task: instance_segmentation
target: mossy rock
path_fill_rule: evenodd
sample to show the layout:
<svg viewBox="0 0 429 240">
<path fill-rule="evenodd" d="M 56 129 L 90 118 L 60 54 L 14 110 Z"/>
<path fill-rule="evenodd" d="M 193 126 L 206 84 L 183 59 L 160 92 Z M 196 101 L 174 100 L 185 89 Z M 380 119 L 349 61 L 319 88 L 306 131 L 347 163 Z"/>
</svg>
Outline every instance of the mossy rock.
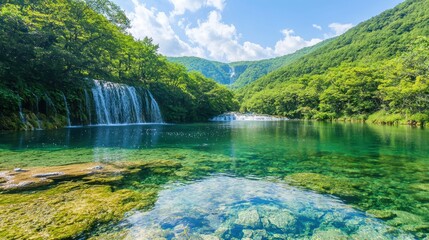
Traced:
<svg viewBox="0 0 429 240">
<path fill-rule="evenodd" d="M 417 183 L 419 184 L 414 184 L 410 185 L 411 188 L 417 190 L 424 191 L 429 193 L 429 183 Z"/>
<path fill-rule="evenodd" d="M 360 194 L 357 186 L 353 184 L 348 181 L 342 179 L 338 179 L 328 176 L 316 173 L 295 173 L 297 174 L 292 174 L 285 177 L 285 181 L 292 185 L 307 188 L 320 193 L 326 193 L 343 197 L 358 197 Z"/>
<path fill-rule="evenodd" d="M 389 210 L 380 210 L 370 209 L 372 210 L 368 210 L 367 213 L 377 218 L 385 220 L 392 219 L 397 215 L 393 212 Z"/>
<path fill-rule="evenodd" d="M 125 189 L 115 191 L 111 186 L 105 185 L 90 186 L 80 182 L 68 182 L 47 190 L 30 193 L 8 194 L 2 194 L 0 204 L 1 219 L 0 224 L 0 239 L 61 239 L 76 238 L 81 234 L 91 230 L 98 224 L 117 221 L 123 218 L 124 214 L 133 209 L 143 209 L 154 204 L 156 197 L 156 192 L 151 190 L 146 192 L 138 191 L 133 191 Z"/>
<path fill-rule="evenodd" d="M 105 233 L 99 234 L 95 236 L 92 236 L 88 239 L 91 240 L 107 240 L 105 239 L 114 240 L 120 240 L 127 239 L 128 234 L 129 236 L 129 231 L 125 230 L 122 230 L 117 232 L 111 233 Z"/>
</svg>

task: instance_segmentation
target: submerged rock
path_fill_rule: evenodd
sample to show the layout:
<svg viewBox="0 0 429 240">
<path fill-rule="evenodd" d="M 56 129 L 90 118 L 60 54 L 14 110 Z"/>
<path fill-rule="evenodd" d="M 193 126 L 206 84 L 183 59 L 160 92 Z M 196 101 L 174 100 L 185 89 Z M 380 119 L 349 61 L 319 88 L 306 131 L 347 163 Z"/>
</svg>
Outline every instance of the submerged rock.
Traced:
<svg viewBox="0 0 429 240">
<path fill-rule="evenodd" d="M 372 215 L 377 218 L 385 220 L 390 219 L 391 219 L 397 216 L 395 213 L 389 210 L 378 210 L 372 209 L 374 210 L 369 210 L 366 212 Z"/>
<path fill-rule="evenodd" d="M 150 206 L 156 198 L 156 192 L 151 190 L 142 192 L 123 189 L 112 190 L 111 186 L 105 185 L 89 186 L 81 182 L 68 182 L 46 190 L 23 194 L 15 193 L 5 193 L 1 195 L 0 202 L 1 221 L 0 222 L 0 239 L 80 239 L 79 235 L 83 232 L 87 231 L 101 223 L 119 221 L 125 213 L 133 209 L 141 209 Z"/>
<path fill-rule="evenodd" d="M 87 239 L 87 233 L 107 223 L 112 224 L 122 219 L 127 212 L 144 209 L 152 206 L 156 199 L 159 187 L 153 184 L 140 183 L 138 190 L 129 187 L 133 177 L 139 177 L 139 173 L 143 171 L 147 174 L 156 182 L 163 180 L 168 176 L 155 174 L 157 169 L 177 168 L 181 165 L 171 161 L 159 160 L 151 161 L 129 162 L 122 162 L 107 164 L 89 163 L 50 167 L 39 167 L 29 168 L 27 172 L 20 172 L 8 171 L 0 172 L 0 177 L 7 182 L 0 183 L 1 190 L 13 190 L 13 193 L 6 191 L 0 194 L 0 239 Z M 127 235 L 126 230 L 106 235 L 100 239 L 122 239 Z M 53 183 L 55 178 L 55 184 L 47 188 L 33 189 L 33 188 Z M 92 169 L 98 165 L 103 168 L 95 173 Z M 33 191 L 20 191 L 32 188 Z"/>
<path fill-rule="evenodd" d="M 95 166 L 91 169 L 94 170 L 102 170 L 103 168 L 103 166 L 99 165 Z"/>
<path fill-rule="evenodd" d="M 21 168 L 16 168 L 15 167 L 14 172 L 25 172 L 29 170 L 25 170 Z"/>
<path fill-rule="evenodd" d="M 235 224 L 240 225 L 241 225 L 246 228 L 255 228 L 259 226 L 261 224 L 260 217 L 256 209 L 248 209 L 238 212 L 238 218 L 235 222 Z"/>
<path fill-rule="evenodd" d="M 346 180 L 336 179 L 332 177 L 320 174 L 314 173 L 296 173 L 286 177 L 285 180 L 292 185 L 300 186 L 322 193 L 326 193 L 335 195 L 343 197 L 355 197 L 360 195 L 360 193 L 356 186 Z"/>
<path fill-rule="evenodd" d="M 282 210 L 269 214 L 267 218 L 268 222 L 271 225 L 268 227 L 272 227 L 285 231 L 290 231 L 294 230 L 295 227 L 296 229 L 296 221 L 295 217 L 288 211 L 286 210 Z"/>
<path fill-rule="evenodd" d="M 105 183 L 109 181 L 117 181 L 121 179 L 121 174 L 137 173 L 143 169 L 147 169 L 156 172 L 162 173 L 169 172 L 181 166 L 181 165 L 173 161 L 161 160 L 158 161 L 122 162 L 106 164 L 86 163 L 61 166 L 43 167 L 34 167 L 24 171 L 8 171 L 0 172 L 0 190 L 13 190 L 15 191 L 34 188 L 51 184 L 55 181 L 58 182 L 73 179 L 87 179 L 93 182 Z M 97 176 L 91 178 L 90 176 Z"/>
<path fill-rule="evenodd" d="M 311 236 L 311 240 L 328 240 L 326 239 L 333 240 L 344 240 L 351 239 L 345 233 L 340 230 L 336 229 L 330 229 L 326 230 L 319 230 L 315 231 L 312 237 Z"/>
<path fill-rule="evenodd" d="M 48 173 L 44 173 L 36 174 L 32 175 L 32 177 L 39 178 L 56 177 L 61 176 L 66 174 L 63 172 L 50 172 Z"/>
<path fill-rule="evenodd" d="M 390 239 L 394 238 L 413 239 L 413 237 L 386 225 L 381 221 L 352 208 L 335 198 L 307 191 L 297 189 L 284 184 L 220 176 L 183 186 L 174 185 L 159 193 L 159 197 L 153 209 L 148 212 L 139 212 L 131 216 L 121 223 L 129 230 L 128 239 L 157 239 L 165 237 L 169 239 L 182 239 L 183 235 L 190 237 L 187 239 L 202 239 L 203 235 L 215 236 L 221 239 L 350 239 L 352 235 L 357 239 Z"/>
</svg>

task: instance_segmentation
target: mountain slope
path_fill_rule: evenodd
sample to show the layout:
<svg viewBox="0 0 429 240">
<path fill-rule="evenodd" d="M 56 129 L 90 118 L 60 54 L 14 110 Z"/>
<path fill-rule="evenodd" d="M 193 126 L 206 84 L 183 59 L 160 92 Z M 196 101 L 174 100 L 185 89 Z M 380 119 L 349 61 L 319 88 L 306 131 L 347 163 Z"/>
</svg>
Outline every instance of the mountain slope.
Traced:
<svg viewBox="0 0 429 240">
<path fill-rule="evenodd" d="M 394 8 L 358 25 L 343 35 L 333 40 L 324 46 L 306 55 L 289 65 L 267 75 L 246 86 L 238 91 L 239 99 L 243 102 L 241 111 L 251 111 L 295 117 L 322 118 L 337 118 L 342 116 L 359 115 L 368 115 L 378 111 L 382 111 L 403 116 L 420 113 L 415 106 L 401 107 L 393 106 L 392 100 L 385 97 L 404 82 L 410 75 L 409 84 L 416 84 L 417 78 L 423 79 L 421 90 L 427 86 L 426 70 L 417 69 L 418 65 L 426 59 L 425 55 L 429 49 L 425 47 L 425 37 L 429 36 L 429 0 L 408 0 Z M 358 92 L 365 93 L 369 98 L 358 98 Z M 365 104 L 359 103 L 365 99 L 369 101 Z M 410 66 L 413 61 L 416 65 Z M 354 96 L 358 99 L 349 99 Z"/>
<path fill-rule="evenodd" d="M 186 67 L 188 71 L 197 71 L 201 73 L 205 76 L 209 78 L 213 79 L 219 83 L 224 84 L 230 84 L 231 80 L 232 69 L 228 64 L 204 59 L 196 57 L 168 57 L 167 60 L 171 62 L 181 64 Z"/>
<path fill-rule="evenodd" d="M 196 57 L 168 57 L 167 59 L 171 62 L 182 64 L 190 71 L 196 71 L 200 72 L 205 76 L 213 79 L 219 83 L 224 84 L 229 84 L 233 88 L 240 88 L 271 72 L 291 63 L 304 56 L 328 44 L 333 39 L 330 39 L 311 47 L 304 48 L 292 54 L 287 55 L 275 58 L 256 61 L 246 61 L 227 63 L 216 62 Z"/>
<path fill-rule="evenodd" d="M 239 88 L 243 87 L 248 84 L 249 84 L 263 76 L 280 68 L 290 64 L 302 57 L 324 46 L 329 43 L 333 39 L 329 39 L 310 47 L 307 47 L 297 51 L 294 53 L 279 57 L 275 58 L 257 61 L 243 62 L 234 62 L 229 64 L 235 69 L 235 71 L 238 75 L 231 88 Z"/>
</svg>

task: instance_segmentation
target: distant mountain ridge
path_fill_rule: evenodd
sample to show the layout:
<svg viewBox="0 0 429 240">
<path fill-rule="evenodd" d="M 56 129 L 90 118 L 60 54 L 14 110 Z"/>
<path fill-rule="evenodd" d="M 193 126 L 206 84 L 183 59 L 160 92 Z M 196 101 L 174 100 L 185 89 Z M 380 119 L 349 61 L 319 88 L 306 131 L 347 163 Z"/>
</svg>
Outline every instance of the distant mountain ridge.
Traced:
<svg viewBox="0 0 429 240">
<path fill-rule="evenodd" d="M 407 0 L 397 6 L 361 23 L 335 39 L 284 67 L 280 68 L 237 90 L 237 97 L 241 104 L 241 111 L 247 111 L 259 113 L 279 115 L 294 118 L 303 118 L 323 120 L 331 119 L 354 119 L 393 124 L 399 123 L 412 124 L 420 124 L 429 123 L 429 102 L 427 98 L 429 94 L 429 39 L 429 0 Z"/>
<path fill-rule="evenodd" d="M 213 79 L 219 83 L 228 85 L 232 88 L 240 88 L 256 80 L 261 77 L 282 67 L 292 63 L 302 57 L 328 44 L 333 39 L 329 39 L 322 42 L 311 47 L 307 47 L 290 54 L 284 56 L 256 61 L 243 61 L 227 63 L 218 62 L 196 57 L 167 57 L 168 61 L 184 65 L 189 71 L 197 71 L 201 73 L 205 76 Z"/>
</svg>

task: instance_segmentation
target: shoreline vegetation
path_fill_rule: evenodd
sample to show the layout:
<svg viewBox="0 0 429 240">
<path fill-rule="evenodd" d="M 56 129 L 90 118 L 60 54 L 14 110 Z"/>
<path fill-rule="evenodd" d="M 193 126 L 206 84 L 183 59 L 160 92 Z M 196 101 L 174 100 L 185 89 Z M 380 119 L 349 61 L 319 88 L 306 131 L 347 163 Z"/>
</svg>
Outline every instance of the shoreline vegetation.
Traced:
<svg viewBox="0 0 429 240">
<path fill-rule="evenodd" d="M 7 0 L 0 8 L 0 134 L 4 131 L 55 129 L 78 125 L 89 126 L 98 124 L 93 90 L 95 79 L 120 84 L 124 92 L 135 90 L 147 93 L 138 97 L 148 99 L 129 108 L 139 119 L 145 117 L 136 106 L 156 104 L 164 120 L 157 122 L 178 123 L 207 122 L 210 118 L 232 111 L 244 112 L 312 121 L 341 122 L 361 122 L 380 125 L 404 125 L 429 127 L 429 0 L 406 0 L 395 8 L 356 26 L 345 34 L 302 52 L 286 61 L 287 65 L 280 67 L 279 59 L 264 63 L 272 67 L 261 75 L 258 64 L 244 63 L 250 69 L 232 90 L 197 72 L 188 72 L 185 66 L 170 62 L 158 52 L 158 46 L 149 38 L 137 40 L 127 32 L 130 24 L 123 10 L 109 0 Z M 179 126 L 161 137 L 164 144 L 157 145 L 158 128 L 95 133 L 76 147 L 69 143 L 75 139 L 69 135 L 65 143 L 39 143 L 44 136 L 30 140 L 17 134 L 21 145 L 28 140 L 31 144 L 14 149 L 9 141 L 0 147 L 0 239 L 124 239 L 128 230 L 117 226 L 124 218 L 137 211 L 152 209 L 161 191 L 170 184 L 183 184 L 222 174 L 284 183 L 308 191 L 335 196 L 348 205 L 381 220 L 393 229 L 399 229 L 423 239 L 429 237 L 428 170 L 426 148 L 420 147 L 417 155 L 411 156 L 415 148 L 402 147 L 416 144 L 389 136 L 382 142 L 377 134 L 370 135 L 376 140 L 360 138 L 360 142 L 369 141 L 355 149 L 352 141 L 349 148 L 337 149 L 344 145 L 341 133 L 351 139 L 367 131 L 360 129 L 355 132 L 324 128 L 321 133 L 317 127 L 300 129 L 293 124 L 282 128 L 256 127 L 209 129 L 215 125 L 208 124 L 196 130 L 189 126 Z M 395 145 L 381 145 L 372 153 L 370 147 L 379 143 L 391 142 Z M 137 94 L 129 94 L 128 101 L 137 101 Z M 233 74 L 237 69 L 225 68 L 225 73 Z M 417 142 L 422 143 L 427 135 L 421 134 Z M 31 139 L 37 133 L 25 133 Z"/>
<path fill-rule="evenodd" d="M 99 79 L 128 85 L 151 93 L 158 104 L 165 122 L 176 123 L 204 122 L 215 116 L 229 111 L 250 112 L 297 119 L 365 121 L 380 124 L 405 124 L 423 126 L 429 124 L 429 76 L 427 66 L 429 61 L 428 14 L 423 10 L 429 7 L 425 0 L 406 1 L 398 6 L 354 27 L 343 35 L 291 56 L 282 68 L 280 59 L 273 59 L 274 68 L 261 77 L 256 69 L 263 67 L 265 62 L 254 62 L 246 74 L 252 82 L 232 90 L 204 76 L 204 69 L 199 72 L 189 71 L 182 65 L 170 62 L 158 52 L 158 46 L 148 38 L 137 40 L 127 33 L 129 22 L 122 10 L 110 1 L 93 0 L 79 1 L 13 1 L 1 5 L 0 16 L 0 33 L 3 49 L 0 54 L 0 130 L 23 130 L 54 129 L 72 125 L 90 125 L 97 122 L 94 106 L 93 79 Z M 198 65 L 200 60 L 192 58 L 189 64 Z M 223 69 L 227 71 L 238 72 L 232 69 Z"/>
<path fill-rule="evenodd" d="M 0 130 L 28 130 L 61 128 L 70 125 L 89 125 L 101 121 L 95 117 L 94 101 L 97 96 L 94 92 L 94 80 L 101 80 L 129 86 L 141 91 L 150 91 L 160 108 L 164 121 L 173 123 L 202 121 L 223 112 L 235 110 L 238 105 L 232 92 L 224 86 L 196 72 L 188 73 L 183 66 L 168 62 L 165 57 L 158 53 L 158 46 L 149 38 L 137 40 L 127 32 L 130 23 L 123 10 L 110 1 L 98 0 L 49 0 L 25 1 L 12 0 L 0 5 L 0 103 Z"/>
<path fill-rule="evenodd" d="M 275 71 L 245 86 L 237 91 L 237 97 L 242 102 L 240 111 L 248 111 L 278 115 L 285 115 L 291 118 L 300 118 L 322 120 L 340 119 L 346 116 L 359 119 L 366 119 L 374 123 L 423 125 L 429 123 L 429 68 L 429 30 L 428 26 L 429 16 L 426 10 L 429 6 L 429 2 L 422 0 L 409 0 L 366 21 L 359 24 L 342 35 L 332 40 L 326 45 L 304 56 L 285 67 Z"/>
</svg>

